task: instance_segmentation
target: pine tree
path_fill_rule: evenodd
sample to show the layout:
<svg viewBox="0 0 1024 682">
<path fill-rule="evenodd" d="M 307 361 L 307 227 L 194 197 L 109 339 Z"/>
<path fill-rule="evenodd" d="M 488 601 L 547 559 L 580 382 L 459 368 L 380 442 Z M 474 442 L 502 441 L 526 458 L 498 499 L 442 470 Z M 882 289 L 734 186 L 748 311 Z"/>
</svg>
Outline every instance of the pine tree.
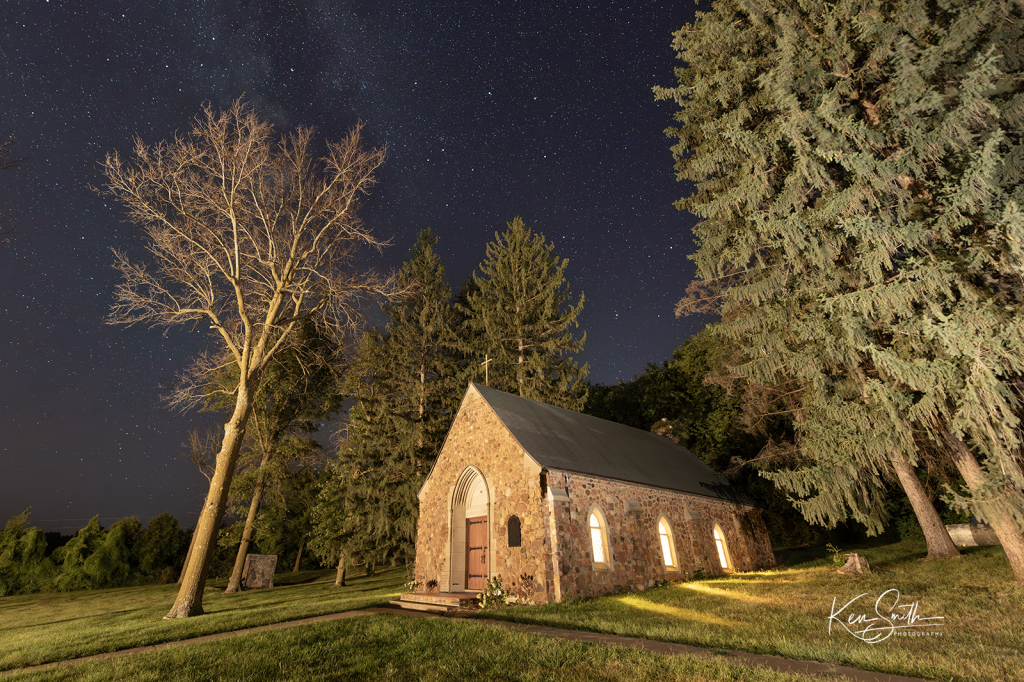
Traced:
<svg viewBox="0 0 1024 682">
<path fill-rule="evenodd" d="M 453 340 L 451 293 L 443 263 L 434 250 L 438 240 L 428 227 L 419 233 L 417 240 L 399 276 L 398 286 L 413 293 L 384 304 L 383 308 L 389 319 L 386 331 L 387 350 L 391 373 L 395 376 L 394 394 L 405 396 L 407 403 L 404 407 L 414 425 L 416 444 L 423 462 L 418 467 L 431 466 L 442 444 L 458 405 L 460 391 L 457 359 L 450 353 Z"/>
<path fill-rule="evenodd" d="M 878 518 L 874 493 L 884 469 L 917 464 L 921 441 L 956 465 L 971 492 L 955 501 L 994 524 L 1018 581 L 1024 582 L 1024 476 L 1021 472 L 1019 376 L 1024 372 L 1024 295 L 1019 279 L 1024 270 L 1024 174 L 1021 6 L 1010 1 L 887 2 L 842 0 L 828 4 L 795 0 L 715 0 L 711 11 L 676 33 L 674 47 L 687 66 L 677 69 L 678 87 L 656 90 L 658 97 L 677 101 L 674 154 L 679 178 L 696 182 L 696 192 L 677 205 L 698 215 L 698 276 L 724 290 L 723 319 L 714 332 L 739 342 L 746 360 L 732 370 L 764 386 L 795 381 L 794 414 L 801 453 L 812 464 L 776 480 L 807 498 L 813 514 L 837 514 L 844 505 L 869 523 Z"/>
<path fill-rule="evenodd" d="M 495 240 L 487 245 L 486 258 L 480 265 L 481 275 L 473 274 L 475 287 L 467 292 L 468 305 L 461 309 L 467 324 L 465 337 L 483 342 L 480 346 L 463 343 L 460 348 L 482 366 L 474 373 L 492 387 L 524 397 L 575 410 L 581 409 L 586 400 L 585 378 L 589 371 L 589 364 L 579 368 L 570 354 L 582 351 L 587 333 L 575 338 L 572 329 L 579 327 L 577 319 L 583 307 L 584 295 L 575 306 L 569 304 L 569 293 L 564 274 L 568 259 L 559 260 L 554 254 L 554 245 L 547 243 L 543 235 L 532 233 L 517 216 L 502 235 L 495 233 Z"/>
<path fill-rule="evenodd" d="M 443 264 L 434 250 L 437 239 L 428 228 L 421 232 L 399 276 L 399 288 L 413 292 L 382 306 L 390 321 L 383 332 L 375 328 L 363 334 L 357 358 L 348 374 L 346 393 L 357 401 L 349 412 L 348 437 L 339 452 L 339 459 L 332 469 L 334 480 L 323 489 L 318 512 L 317 551 L 331 555 L 343 551 L 373 564 L 385 561 L 409 561 L 414 557 L 415 527 L 418 511 L 417 493 L 436 458 L 455 413 L 459 396 L 458 358 L 452 355 L 451 296 Z"/>
</svg>

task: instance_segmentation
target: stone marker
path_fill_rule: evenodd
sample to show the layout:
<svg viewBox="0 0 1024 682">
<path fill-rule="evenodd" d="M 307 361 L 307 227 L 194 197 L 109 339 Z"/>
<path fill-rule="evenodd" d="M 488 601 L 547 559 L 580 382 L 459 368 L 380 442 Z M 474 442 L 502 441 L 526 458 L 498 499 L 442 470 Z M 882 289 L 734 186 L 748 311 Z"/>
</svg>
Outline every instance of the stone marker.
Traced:
<svg viewBox="0 0 1024 682">
<path fill-rule="evenodd" d="M 1000 544 L 994 530 L 990 525 L 982 523 L 970 523 L 966 524 L 955 524 L 945 526 L 953 543 L 959 548 L 978 546 L 992 546 Z"/>
<path fill-rule="evenodd" d="M 838 572 L 847 574 L 860 575 L 871 572 L 871 568 L 869 563 L 864 556 L 854 553 L 846 554 L 847 560 L 845 565 L 837 570 Z"/>
<path fill-rule="evenodd" d="M 278 555 L 247 554 L 245 562 L 241 585 L 243 589 L 273 588 L 273 579 Z"/>
</svg>

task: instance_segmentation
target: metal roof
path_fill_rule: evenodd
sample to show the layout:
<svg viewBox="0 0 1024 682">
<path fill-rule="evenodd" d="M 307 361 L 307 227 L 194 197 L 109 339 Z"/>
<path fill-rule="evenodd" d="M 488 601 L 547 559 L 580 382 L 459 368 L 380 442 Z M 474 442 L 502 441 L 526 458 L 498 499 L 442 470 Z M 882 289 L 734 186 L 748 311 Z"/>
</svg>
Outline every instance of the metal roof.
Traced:
<svg viewBox="0 0 1024 682">
<path fill-rule="evenodd" d="M 542 467 L 585 474 L 751 505 L 756 504 L 753 500 L 734 489 L 723 476 L 712 469 L 686 448 L 663 436 L 471 383 L 489 405 L 527 453 Z"/>
</svg>

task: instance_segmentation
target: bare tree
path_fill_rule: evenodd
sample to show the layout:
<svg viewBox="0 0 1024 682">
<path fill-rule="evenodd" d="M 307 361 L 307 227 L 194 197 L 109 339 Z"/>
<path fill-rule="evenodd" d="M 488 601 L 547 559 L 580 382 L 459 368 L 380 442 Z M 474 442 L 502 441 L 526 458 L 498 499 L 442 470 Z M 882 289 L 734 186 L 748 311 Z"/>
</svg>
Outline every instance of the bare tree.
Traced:
<svg viewBox="0 0 1024 682">
<path fill-rule="evenodd" d="M 141 226 L 147 238 L 151 265 L 136 263 L 116 251 L 116 267 L 123 275 L 108 322 L 114 324 L 168 326 L 184 324 L 207 325 L 237 367 L 239 377 L 209 491 L 196 528 L 192 555 L 174 605 L 165 618 L 183 618 L 202 614 L 202 594 L 240 448 L 252 406 L 252 397 L 269 362 L 292 343 L 300 325 L 307 319 L 328 334 L 343 336 L 357 324 L 361 298 L 391 293 L 394 280 L 356 269 L 352 261 L 360 246 L 383 247 L 356 215 L 361 198 L 375 182 L 374 173 L 384 161 L 385 149 L 363 150 L 358 125 L 339 143 L 328 143 L 326 157 L 314 159 L 310 148 L 314 130 L 300 127 L 294 133 L 277 135 L 273 127 L 239 99 L 228 111 L 214 112 L 208 104 L 197 118 L 189 134 L 149 146 L 136 137 L 132 159 L 124 160 L 116 153 L 108 154 L 102 166 L 108 182 L 102 191 L 126 204 L 131 221 Z M 210 364 L 200 361 L 190 384 L 176 398 L 180 406 L 200 397 Z"/>
</svg>

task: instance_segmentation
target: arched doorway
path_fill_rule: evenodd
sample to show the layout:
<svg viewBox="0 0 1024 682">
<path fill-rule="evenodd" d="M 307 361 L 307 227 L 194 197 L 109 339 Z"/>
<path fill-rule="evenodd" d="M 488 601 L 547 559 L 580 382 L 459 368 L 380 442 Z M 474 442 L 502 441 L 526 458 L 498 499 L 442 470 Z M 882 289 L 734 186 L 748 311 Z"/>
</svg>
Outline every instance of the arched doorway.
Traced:
<svg viewBox="0 0 1024 682">
<path fill-rule="evenodd" d="M 479 471 L 471 467 L 463 472 L 455 486 L 451 509 L 452 549 L 450 581 L 450 592 L 485 590 L 489 575 L 490 558 L 489 545 L 489 495 L 486 481 Z"/>
</svg>

